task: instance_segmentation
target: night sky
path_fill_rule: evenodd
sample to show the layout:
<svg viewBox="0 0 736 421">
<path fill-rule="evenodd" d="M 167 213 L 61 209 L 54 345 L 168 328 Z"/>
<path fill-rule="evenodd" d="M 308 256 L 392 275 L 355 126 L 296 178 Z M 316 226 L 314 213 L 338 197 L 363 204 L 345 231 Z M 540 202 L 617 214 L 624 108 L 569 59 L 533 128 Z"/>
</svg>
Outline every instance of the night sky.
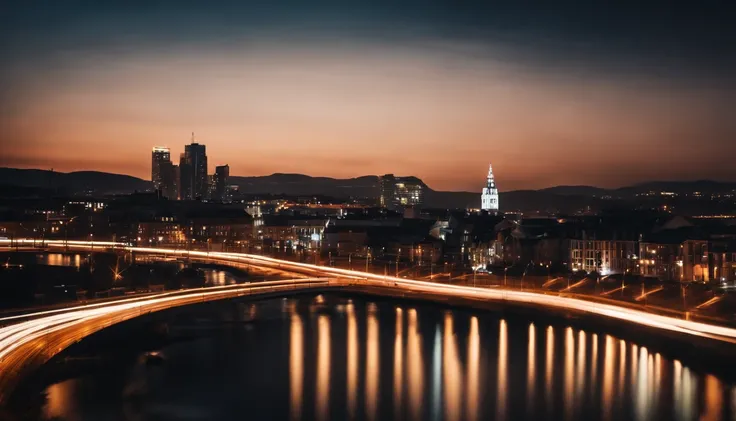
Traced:
<svg viewBox="0 0 736 421">
<path fill-rule="evenodd" d="M 0 4 L 0 166 L 109 171 L 150 178 L 150 152 L 153 145 L 170 146 L 175 160 L 194 131 L 199 142 L 207 145 L 210 167 L 229 163 L 232 175 L 264 175 L 279 171 L 338 177 L 390 173 L 419 176 L 433 188 L 448 190 L 481 190 L 490 161 L 501 191 L 577 183 L 611 188 L 650 180 L 736 179 L 736 15 L 726 2 L 641 2 L 617 1 L 602 7 L 589 2 L 447 1 L 231 1 L 43 1 L 25 0 Z"/>
</svg>

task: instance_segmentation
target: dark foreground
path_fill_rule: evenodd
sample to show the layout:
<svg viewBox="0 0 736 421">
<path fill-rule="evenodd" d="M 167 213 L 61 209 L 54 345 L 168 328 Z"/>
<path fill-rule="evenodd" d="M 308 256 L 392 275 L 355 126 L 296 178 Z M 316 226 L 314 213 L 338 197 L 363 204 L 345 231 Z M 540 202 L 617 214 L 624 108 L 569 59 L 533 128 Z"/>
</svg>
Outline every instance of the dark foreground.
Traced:
<svg viewBox="0 0 736 421">
<path fill-rule="evenodd" d="M 11 404 L 12 416 L 22 419 L 101 420 L 452 420 L 595 420 L 736 420 L 736 386 L 731 377 L 720 376 L 717 363 L 704 370 L 696 352 L 688 361 L 674 359 L 670 346 L 648 347 L 599 331 L 570 326 L 564 319 L 474 311 L 451 310 L 436 305 L 332 296 L 305 297 L 248 303 L 220 303 L 159 314 L 152 318 L 126 323 L 93 336 L 56 357 L 27 384 Z"/>
</svg>

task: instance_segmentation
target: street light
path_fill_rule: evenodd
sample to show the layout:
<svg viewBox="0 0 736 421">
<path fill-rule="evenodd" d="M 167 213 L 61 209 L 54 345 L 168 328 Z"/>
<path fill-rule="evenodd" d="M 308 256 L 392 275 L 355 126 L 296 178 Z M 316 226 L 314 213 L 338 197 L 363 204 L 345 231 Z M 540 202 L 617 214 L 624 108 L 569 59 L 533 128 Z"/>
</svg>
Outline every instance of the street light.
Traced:
<svg viewBox="0 0 736 421">
<path fill-rule="evenodd" d="M 69 226 L 77 217 L 78 216 L 73 216 L 75 217 L 70 218 L 65 225 L 65 247 L 68 252 L 68 230 Z"/>
<path fill-rule="evenodd" d="M 433 274 L 434 257 L 434 247 L 430 252 L 430 280 L 434 279 L 433 278 Z"/>
<path fill-rule="evenodd" d="M 398 248 L 398 251 L 396 261 L 396 275 L 394 276 L 398 277 L 399 273 L 399 263 L 401 252 L 401 248 Z"/>
</svg>

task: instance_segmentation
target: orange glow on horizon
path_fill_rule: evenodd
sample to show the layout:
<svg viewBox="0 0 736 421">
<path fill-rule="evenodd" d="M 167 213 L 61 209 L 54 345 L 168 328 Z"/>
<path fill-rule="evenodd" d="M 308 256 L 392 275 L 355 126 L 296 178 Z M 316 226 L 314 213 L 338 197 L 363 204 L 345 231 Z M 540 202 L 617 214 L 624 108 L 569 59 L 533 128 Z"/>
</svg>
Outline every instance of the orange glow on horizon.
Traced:
<svg viewBox="0 0 736 421">
<path fill-rule="evenodd" d="M 564 75 L 549 75 L 538 69 L 521 67 L 503 57 L 463 60 L 447 50 L 381 45 L 361 45 L 359 51 L 305 44 L 288 48 L 257 39 L 250 54 L 223 47 L 174 51 L 166 55 L 147 51 L 116 57 L 91 55 L 63 64 L 63 70 L 38 70 L 23 77 L 10 103 L 20 111 L 0 117 L 3 138 L 11 140 L 0 159 L 0 166 L 54 169 L 59 171 L 98 170 L 150 178 L 150 148 L 159 145 L 171 147 L 172 157 L 178 157 L 193 130 L 199 142 L 207 145 L 210 167 L 229 163 L 232 175 L 249 176 L 280 172 L 344 178 L 387 173 L 418 176 L 434 189 L 480 191 L 488 162 L 492 160 L 501 191 L 557 185 L 581 183 L 613 188 L 652 178 L 729 178 L 727 160 L 722 166 L 712 160 L 729 157 L 725 149 L 714 158 L 709 148 L 691 148 L 693 140 L 723 137 L 712 124 L 710 93 L 690 87 L 630 86 L 629 81 L 606 78 L 583 84 Z M 581 150 L 596 151 L 579 159 Z M 627 172 L 618 170 L 626 162 Z M 455 63 L 450 72 L 445 64 Z"/>
</svg>

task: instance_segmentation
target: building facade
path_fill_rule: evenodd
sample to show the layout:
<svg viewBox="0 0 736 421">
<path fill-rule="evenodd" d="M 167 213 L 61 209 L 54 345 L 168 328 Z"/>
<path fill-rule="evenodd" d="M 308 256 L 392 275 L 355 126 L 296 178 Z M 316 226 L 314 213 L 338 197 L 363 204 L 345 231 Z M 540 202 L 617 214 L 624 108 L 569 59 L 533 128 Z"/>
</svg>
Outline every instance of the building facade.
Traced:
<svg viewBox="0 0 736 421">
<path fill-rule="evenodd" d="M 381 207 L 388 209 L 395 210 L 410 208 L 419 208 L 423 205 L 424 193 L 424 188 L 423 184 L 419 179 L 412 177 L 396 177 L 392 174 L 387 174 L 379 178 L 380 194 L 379 200 Z"/>
<path fill-rule="evenodd" d="M 165 162 L 161 168 L 161 176 L 162 184 L 160 190 L 162 196 L 172 200 L 178 199 L 179 189 L 178 190 L 179 178 L 179 167 L 171 162 Z"/>
<path fill-rule="evenodd" d="M 162 190 L 164 174 L 163 167 L 168 164 L 171 164 L 169 148 L 157 146 L 152 149 L 151 178 L 156 190 Z"/>
<path fill-rule="evenodd" d="M 637 274 L 639 271 L 639 262 L 636 257 L 639 252 L 639 245 L 637 241 L 615 240 L 605 240 L 571 239 L 569 242 L 569 255 L 570 267 L 572 271 L 598 272 L 602 275 L 623 274 Z"/>
<path fill-rule="evenodd" d="M 217 166 L 214 173 L 213 178 L 213 195 L 212 199 L 218 201 L 224 201 L 225 199 L 226 190 L 229 179 L 229 165 L 225 165 L 221 166 Z"/>
<path fill-rule="evenodd" d="M 179 175 L 179 199 L 184 200 L 191 200 L 194 198 L 193 189 L 193 183 L 192 168 L 188 161 L 185 153 L 180 154 Z"/>
<path fill-rule="evenodd" d="M 379 186 L 380 190 L 379 203 L 382 208 L 388 209 L 393 207 L 394 190 L 394 186 L 396 182 L 396 179 L 393 174 L 387 174 L 379 177 Z"/>
</svg>

